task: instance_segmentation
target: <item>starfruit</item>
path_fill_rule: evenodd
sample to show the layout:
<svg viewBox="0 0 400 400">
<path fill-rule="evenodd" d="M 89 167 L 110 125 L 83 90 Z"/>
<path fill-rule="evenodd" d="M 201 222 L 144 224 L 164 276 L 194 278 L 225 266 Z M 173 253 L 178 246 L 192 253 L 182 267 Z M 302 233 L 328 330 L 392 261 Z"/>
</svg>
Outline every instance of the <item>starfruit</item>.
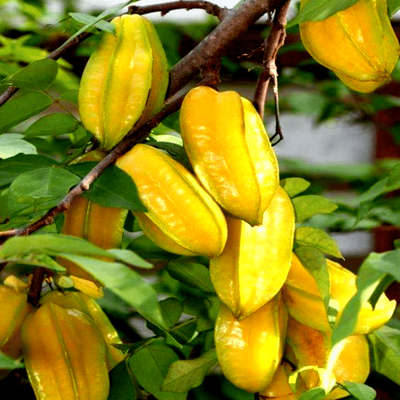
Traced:
<svg viewBox="0 0 400 400">
<path fill-rule="evenodd" d="M 291 316 L 300 322 L 313 328 L 324 331 L 330 331 L 326 310 L 315 280 L 312 276 L 303 266 L 295 254 L 292 259 L 292 265 L 283 289 L 283 296 L 289 312 Z M 344 268 L 339 264 L 327 259 L 327 264 L 330 281 L 330 293 L 332 300 L 336 301 L 338 308 L 338 317 L 340 317 L 344 308 L 348 302 L 355 294 L 357 290 L 356 283 L 356 275 Z M 369 302 L 363 303 L 353 334 L 366 334 L 377 329 L 386 323 L 392 316 L 396 307 L 396 300 L 389 301 L 385 294 L 382 294 L 376 304 L 374 310 Z"/>
<path fill-rule="evenodd" d="M 79 94 L 79 109 L 82 121 L 86 129 L 94 135 L 102 149 L 109 150 L 115 146 L 129 131 L 136 124 L 140 125 L 160 110 L 165 96 L 168 84 L 168 68 L 166 56 L 159 38 L 152 23 L 142 16 L 136 15 L 124 15 L 111 20 L 117 34 L 105 33 L 98 47 L 89 59 L 82 76 Z"/>
<path fill-rule="evenodd" d="M 106 359 L 106 346 L 101 333 L 90 317 L 75 309 L 65 309 L 53 303 L 46 303 L 27 317 L 22 327 L 23 351 L 25 364 L 28 376 L 38 400 L 107 400 L 109 393 L 109 380 Z"/>
<path fill-rule="evenodd" d="M 326 366 L 331 349 L 331 334 L 328 332 L 323 332 L 316 330 L 304 325 L 289 317 L 286 340 L 285 358 L 299 369 L 308 366 L 314 366 L 323 368 Z M 338 383 L 342 383 L 346 381 L 358 383 L 365 383 L 370 371 L 369 352 L 368 342 L 364 335 L 353 335 L 346 338 L 344 346 L 332 369 Z M 300 373 L 301 378 L 307 389 L 311 389 L 319 384 L 319 376 L 311 370 L 308 370 Z M 348 391 L 338 388 L 334 388 L 325 399 L 338 399 L 349 395 Z"/>
<path fill-rule="evenodd" d="M 278 367 L 273 377 L 271 382 L 268 387 L 264 390 L 258 393 L 260 400 L 268 399 L 283 400 L 294 400 L 297 398 L 293 392 L 289 383 L 289 376 L 293 371 L 292 367 L 287 361 L 283 361 Z"/>
<path fill-rule="evenodd" d="M 349 87 L 354 90 L 367 93 L 374 91 L 378 87 L 387 83 L 391 80 L 390 75 L 396 65 L 399 55 L 399 44 L 390 22 L 387 12 L 387 0 L 359 0 L 354 5 L 331 16 L 321 21 L 309 21 L 300 23 L 300 33 L 303 44 L 314 59 L 321 64 L 330 69 Z M 301 0 L 302 6 L 316 0 Z"/>
<path fill-rule="evenodd" d="M 236 386 L 249 392 L 260 392 L 268 387 L 281 361 L 284 346 L 287 316 L 285 308 L 279 294 L 264 306 L 248 317 L 240 321 L 236 319 L 225 305 L 221 304 L 215 327 L 215 343 L 219 364 L 226 378 Z"/>
<path fill-rule="evenodd" d="M 293 207 L 290 199 L 284 189 L 278 186 L 270 205 L 264 214 L 262 225 L 252 227 L 240 219 L 227 218 L 228 232 L 228 239 L 222 254 L 210 261 L 210 274 L 215 289 L 221 301 L 227 305 L 235 317 L 239 319 L 245 318 L 261 307 L 276 295 L 283 285 L 285 281 L 291 265 L 292 252 L 295 218 Z"/>
<path fill-rule="evenodd" d="M 21 326 L 27 315 L 34 310 L 33 306 L 27 302 L 27 293 L 17 291 L 5 285 L 0 285 L 0 302 L 1 306 L 0 315 L 0 352 L 12 358 L 16 359 L 20 357 L 22 353 L 21 330 Z"/>
<path fill-rule="evenodd" d="M 210 87 L 197 87 L 187 94 L 182 104 L 180 116 L 181 132 L 185 148 L 196 175 L 204 187 L 222 207 L 233 216 L 244 220 L 253 226 L 261 224 L 264 213 L 272 199 L 279 182 L 277 160 L 264 127 L 263 122 L 255 109 L 249 101 L 243 98 L 236 92 L 230 91 L 219 93 Z"/>
<path fill-rule="evenodd" d="M 122 343 L 117 332 L 106 315 L 96 301 L 92 297 L 80 292 L 69 292 L 65 294 L 59 291 L 51 291 L 44 295 L 40 300 L 40 304 L 54 303 L 64 308 L 78 310 L 91 317 L 93 321 L 102 334 L 107 346 L 107 360 L 109 371 L 117 364 L 125 358 L 124 354 L 120 350 L 113 346 L 113 344 L 120 344 Z"/>
<path fill-rule="evenodd" d="M 127 209 L 110 207 L 104 207 L 79 195 L 72 202 L 69 209 L 64 214 L 64 224 L 61 233 L 86 239 L 97 246 L 105 249 L 116 248 L 120 247 L 123 234 L 123 227 L 128 211 Z M 95 279 L 91 275 L 75 264 L 59 257 L 58 260 L 67 270 L 69 274 L 89 280 Z M 105 157 L 106 153 L 96 150 L 85 154 L 73 162 L 73 164 L 82 162 L 99 161 Z"/>
<path fill-rule="evenodd" d="M 202 188 L 193 175 L 189 172 L 179 163 L 161 151 L 145 144 L 138 144 L 126 154 L 117 160 L 116 165 L 130 175 L 138 189 L 139 198 L 147 209 L 147 213 L 139 212 L 133 212 L 143 230 L 156 244 L 166 250 L 180 254 L 190 254 L 203 255 L 213 258 L 221 253 L 226 242 L 227 230 L 225 218 L 219 207 L 207 192 Z"/>
</svg>

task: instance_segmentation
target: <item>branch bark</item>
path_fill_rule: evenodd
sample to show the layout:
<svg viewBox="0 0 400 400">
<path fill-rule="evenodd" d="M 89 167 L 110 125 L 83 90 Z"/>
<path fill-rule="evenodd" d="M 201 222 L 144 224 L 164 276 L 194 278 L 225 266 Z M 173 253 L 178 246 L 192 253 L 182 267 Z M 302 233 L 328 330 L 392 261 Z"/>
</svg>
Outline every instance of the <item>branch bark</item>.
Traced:
<svg viewBox="0 0 400 400">
<path fill-rule="evenodd" d="M 179 1 L 171 2 L 148 5 L 139 6 L 135 5 L 129 7 L 129 13 L 142 15 L 157 12 L 161 12 L 161 16 L 165 15 L 169 12 L 174 10 L 183 9 L 189 10 L 194 9 L 201 9 L 205 10 L 208 14 L 216 16 L 220 21 L 224 18 L 228 11 L 228 9 L 224 7 L 220 7 L 213 3 L 207 1 L 197 0 L 181 0 Z"/>
</svg>

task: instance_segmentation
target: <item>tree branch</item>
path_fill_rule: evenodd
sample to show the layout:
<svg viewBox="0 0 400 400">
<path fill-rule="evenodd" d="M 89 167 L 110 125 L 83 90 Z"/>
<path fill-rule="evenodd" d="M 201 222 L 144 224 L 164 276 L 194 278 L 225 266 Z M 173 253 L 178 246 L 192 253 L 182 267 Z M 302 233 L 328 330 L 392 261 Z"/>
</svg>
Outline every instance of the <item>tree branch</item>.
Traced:
<svg viewBox="0 0 400 400">
<path fill-rule="evenodd" d="M 264 117 L 264 112 L 266 97 L 270 80 L 277 80 L 277 75 L 276 59 L 278 51 L 284 43 L 286 36 L 285 28 L 287 23 L 286 16 L 289 8 L 290 0 L 284 0 L 276 10 L 271 29 L 265 41 L 265 46 L 262 67 L 258 80 L 254 97 L 253 104 L 262 118 Z"/>
<path fill-rule="evenodd" d="M 228 48 L 234 43 L 235 39 L 247 31 L 249 27 L 255 23 L 261 16 L 271 11 L 270 5 L 274 1 L 262 0 L 247 0 L 234 9 L 230 10 L 219 25 L 197 46 L 171 69 L 171 83 L 169 91 L 169 95 L 175 94 L 191 80 L 204 65 L 212 60 L 219 60 L 225 53 Z M 280 0 L 281 3 L 285 0 Z"/>
<path fill-rule="evenodd" d="M 224 7 L 220 7 L 213 3 L 207 1 L 199 0 L 181 0 L 179 1 L 169 2 L 150 5 L 138 6 L 134 5 L 129 7 L 129 13 L 142 15 L 157 12 L 161 12 L 161 16 L 165 15 L 169 12 L 174 10 L 183 9 L 189 10 L 194 9 L 202 9 L 208 13 L 217 17 L 220 21 L 224 18 L 228 11 L 228 9 Z"/>
<path fill-rule="evenodd" d="M 69 50 L 90 36 L 92 34 L 88 32 L 84 32 L 79 35 L 73 40 L 69 42 L 66 42 L 47 56 L 46 58 L 51 59 L 57 60 L 58 59 Z M 9 100 L 20 88 L 14 87 L 9 87 L 0 97 L 0 106 Z"/>
</svg>

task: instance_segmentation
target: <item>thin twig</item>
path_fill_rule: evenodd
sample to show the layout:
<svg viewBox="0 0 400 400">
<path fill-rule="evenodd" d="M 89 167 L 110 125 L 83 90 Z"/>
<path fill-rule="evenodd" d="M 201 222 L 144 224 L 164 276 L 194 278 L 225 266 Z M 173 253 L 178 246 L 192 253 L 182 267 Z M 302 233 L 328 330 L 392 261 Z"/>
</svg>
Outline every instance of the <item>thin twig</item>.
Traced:
<svg viewBox="0 0 400 400">
<path fill-rule="evenodd" d="M 275 111 L 276 119 L 276 133 L 271 139 L 278 136 L 280 141 L 283 137 L 280 127 L 279 116 L 279 105 L 277 72 L 276 61 L 277 53 L 284 43 L 286 37 L 286 33 L 285 29 L 286 25 L 286 18 L 289 7 L 290 0 L 284 0 L 276 10 L 272 25 L 269 34 L 265 41 L 265 47 L 262 68 L 258 80 L 254 97 L 253 103 L 262 118 L 264 117 L 264 111 L 266 98 L 269 84 L 272 78 L 274 89 Z"/>
<path fill-rule="evenodd" d="M 66 42 L 47 56 L 46 58 L 56 60 L 60 58 L 64 54 L 72 48 L 87 38 L 92 34 L 88 32 L 84 32 L 79 35 L 73 40 L 69 42 Z M 14 87 L 9 87 L 0 97 L 0 106 L 9 100 L 20 88 Z"/>
<path fill-rule="evenodd" d="M 42 267 L 39 267 L 34 270 L 32 278 L 30 285 L 28 296 L 28 302 L 34 305 L 35 306 L 37 306 L 40 298 L 42 288 L 42 284 L 46 274 L 46 269 Z"/>
<path fill-rule="evenodd" d="M 189 10 L 194 9 L 202 9 L 208 13 L 208 14 L 213 15 L 219 19 L 220 21 L 224 18 L 228 11 L 228 9 L 224 7 L 220 7 L 213 3 L 207 1 L 199 0 L 182 0 L 178 1 L 163 3 L 140 6 L 134 5 L 129 7 L 129 13 L 142 15 L 157 12 L 161 12 L 161 16 L 165 15 L 169 12 L 174 10 L 183 9 Z"/>
</svg>

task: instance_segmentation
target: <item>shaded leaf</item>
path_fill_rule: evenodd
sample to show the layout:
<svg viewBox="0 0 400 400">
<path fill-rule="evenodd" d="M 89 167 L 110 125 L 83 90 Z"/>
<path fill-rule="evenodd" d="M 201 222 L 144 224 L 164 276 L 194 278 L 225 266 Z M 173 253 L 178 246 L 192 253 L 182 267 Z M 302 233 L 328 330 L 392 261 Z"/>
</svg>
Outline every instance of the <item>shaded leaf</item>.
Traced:
<svg viewBox="0 0 400 400">
<path fill-rule="evenodd" d="M 10 86 L 14 86 L 22 89 L 35 90 L 45 90 L 53 83 L 57 76 L 58 70 L 58 66 L 55 60 L 45 58 L 33 62 L 24 68 L 23 68 L 14 74 L 4 79 L 1 84 Z"/>
<path fill-rule="evenodd" d="M 306 190 L 310 185 L 310 182 L 302 178 L 299 178 L 295 177 L 293 178 L 288 178 L 281 180 L 280 184 L 282 188 L 286 191 L 288 195 L 292 198 Z"/>
<path fill-rule="evenodd" d="M 22 122 L 48 108 L 53 102 L 49 96 L 40 92 L 32 92 L 21 96 L 11 99 L 0 107 L 0 132 L 5 132 L 10 128 Z"/>
<path fill-rule="evenodd" d="M 347 391 L 358 400 L 374 400 L 376 397 L 376 392 L 373 388 L 361 383 L 352 382 L 348 381 L 346 381 L 342 384 Z"/>
<path fill-rule="evenodd" d="M 218 362 L 218 361 L 215 349 L 212 349 L 197 358 L 192 360 L 180 360 L 173 363 L 170 367 L 167 375 L 162 385 L 162 390 L 166 391 L 182 393 L 187 392 L 191 389 L 201 385 L 206 375 Z"/>
<path fill-rule="evenodd" d="M 337 209 L 337 205 L 330 200 L 322 196 L 316 195 L 305 195 L 303 196 L 295 197 L 292 201 L 295 210 L 296 218 L 296 222 L 301 222 L 317 214 L 328 214 L 332 212 Z"/>
<path fill-rule="evenodd" d="M 43 117 L 38 120 L 31 125 L 25 132 L 25 136 L 55 136 L 69 133 L 74 132 L 76 128 L 78 123 L 70 114 L 62 113 L 55 113 Z"/>
<path fill-rule="evenodd" d="M 20 362 L 11 358 L 10 358 L 5 355 L 1 353 L 0 354 L 0 369 L 11 370 L 18 368 L 23 368 L 24 365 Z"/>
<path fill-rule="evenodd" d="M 136 351 L 129 360 L 129 365 L 135 377 L 141 386 L 159 400 L 185 400 L 187 396 L 187 393 L 179 393 L 165 392 L 161 390 L 161 386 L 167 375 L 170 365 L 178 360 L 179 358 L 173 350 L 166 346 L 158 343 L 153 343 Z"/>
<path fill-rule="evenodd" d="M 168 325 L 169 329 L 175 326 L 178 322 L 183 310 L 183 305 L 178 299 L 173 297 L 170 297 L 160 301 L 160 305 L 163 315 L 164 319 Z"/>
<path fill-rule="evenodd" d="M 388 6 L 389 16 L 393 16 L 396 12 L 400 10 L 400 0 L 388 0 Z"/>
<path fill-rule="evenodd" d="M 295 230 L 295 239 L 296 243 L 300 246 L 307 246 L 314 247 L 323 253 L 331 255 L 338 258 L 343 258 L 339 248 L 336 242 L 329 234 L 322 230 L 317 228 L 309 227 L 300 227 Z"/>
<path fill-rule="evenodd" d="M 194 288 L 200 290 L 211 293 L 214 293 L 214 289 L 211 280 L 210 276 L 209 271 L 206 267 L 200 264 L 185 261 L 178 259 L 179 260 L 170 261 L 167 266 L 167 271 L 173 278 Z"/>
<path fill-rule="evenodd" d="M 132 377 L 126 362 L 124 361 L 115 366 L 110 373 L 110 392 L 107 400 L 137 400 L 136 391 Z"/>
</svg>

